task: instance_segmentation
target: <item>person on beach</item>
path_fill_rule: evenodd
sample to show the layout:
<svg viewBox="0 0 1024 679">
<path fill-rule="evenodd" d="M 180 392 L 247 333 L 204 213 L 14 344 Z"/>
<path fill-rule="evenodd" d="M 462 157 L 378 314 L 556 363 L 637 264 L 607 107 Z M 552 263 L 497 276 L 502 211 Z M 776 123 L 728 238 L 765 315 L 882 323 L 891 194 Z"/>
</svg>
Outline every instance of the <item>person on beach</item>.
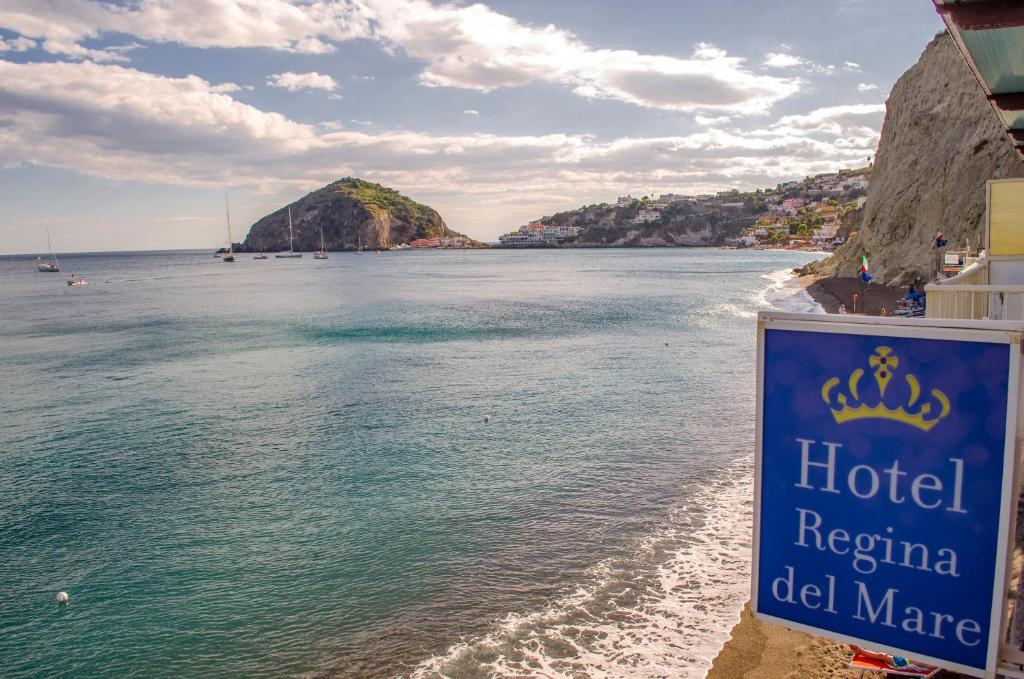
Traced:
<svg viewBox="0 0 1024 679">
<path fill-rule="evenodd" d="M 906 658 L 901 656 L 869 651 L 851 643 L 849 646 L 853 653 L 883 663 L 891 669 L 925 671 L 935 669 L 931 666 L 912 663 Z"/>
</svg>

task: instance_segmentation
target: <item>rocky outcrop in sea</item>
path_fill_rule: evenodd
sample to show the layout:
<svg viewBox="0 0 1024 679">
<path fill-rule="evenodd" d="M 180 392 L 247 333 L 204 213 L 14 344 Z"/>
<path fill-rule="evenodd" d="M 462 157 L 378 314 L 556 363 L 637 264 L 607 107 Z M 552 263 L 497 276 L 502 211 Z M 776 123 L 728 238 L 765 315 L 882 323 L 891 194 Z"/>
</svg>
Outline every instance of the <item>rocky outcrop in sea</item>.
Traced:
<svg viewBox="0 0 1024 679">
<path fill-rule="evenodd" d="M 327 251 L 353 250 L 360 246 L 370 249 L 378 249 L 409 242 L 418 238 L 457 237 L 461 235 L 449 229 L 437 211 L 384 186 L 354 178 L 344 178 L 315 191 L 265 216 L 252 225 L 244 242 L 235 249 L 241 252 L 289 250 L 288 211 L 290 207 L 293 226 L 295 250 L 310 251 L 319 248 L 321 228 Z"/>
</svg>

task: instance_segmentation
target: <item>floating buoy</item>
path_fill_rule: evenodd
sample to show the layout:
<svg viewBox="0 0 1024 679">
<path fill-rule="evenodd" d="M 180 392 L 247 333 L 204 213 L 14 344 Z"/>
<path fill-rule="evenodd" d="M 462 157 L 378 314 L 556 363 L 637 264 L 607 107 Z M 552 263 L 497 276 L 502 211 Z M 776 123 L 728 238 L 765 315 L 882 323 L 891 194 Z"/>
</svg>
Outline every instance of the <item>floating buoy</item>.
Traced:
<svg viewBox="0 0 1024 679">
<path fill-rule="evenodd" d="M 68 593 L 61 591 L 57 593 L 56 598 L 57 601 L 62 604 L 66 604 L 69 599 Z"/>
<path fill-rule="evenodd" d="M 484 423 L 489 423 L 491 418 L 490 417 L 489 415 L 485 415 L 484 418 Z"/>
</svg>

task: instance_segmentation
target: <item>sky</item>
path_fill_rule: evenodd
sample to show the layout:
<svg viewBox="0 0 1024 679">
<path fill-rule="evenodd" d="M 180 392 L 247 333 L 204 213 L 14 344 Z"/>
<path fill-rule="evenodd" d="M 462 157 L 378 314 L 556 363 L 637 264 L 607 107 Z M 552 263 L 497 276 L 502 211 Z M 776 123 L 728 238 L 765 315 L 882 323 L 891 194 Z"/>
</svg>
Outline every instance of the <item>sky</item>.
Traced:
<svg viewBox="0 0 1024 679">
<path fill-rule="evenodd" d="M 239 241 L 257 218 L 340 177 L 353 176 L 387 185 L 438 210 L 451 228 L 486 241 L 540 216 L 629 194 L 705 192 L 763 187 L 810 174 L 863 165 L 876 149 L 888 91 L 943 26 L 930 0 L 491 0 L 481 3 L 410 0 L 0 0 L 0 254 L 44 251 L 48 229 L 59 252 L 220 247 L 226 241 L 224 199 L 230 200 L 234 240 Z"/>
</svg>

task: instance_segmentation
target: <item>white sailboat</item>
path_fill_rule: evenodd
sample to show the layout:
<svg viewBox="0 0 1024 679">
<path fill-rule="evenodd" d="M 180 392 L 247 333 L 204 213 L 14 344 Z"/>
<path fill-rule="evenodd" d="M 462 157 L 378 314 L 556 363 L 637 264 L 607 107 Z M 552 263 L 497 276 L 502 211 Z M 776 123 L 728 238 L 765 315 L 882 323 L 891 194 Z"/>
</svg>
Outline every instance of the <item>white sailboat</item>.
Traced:
<svg viewBox="0 0 1024 679">
<path fill-rule="evenodd" d="M 47 238 L 50 260 L 45 260 L 41 258 L 37 258 L 37 268 L 39 272 L 60 272 L 59 263 L 53 251 L 48 230 L 47 231 Z"/>
<path fill-rule="evenodd" d="M 274 256 L 277 258 L 301 258 L 303 253 L 294 251 L 293 240 L 293 227 L 292 223 L 291 210 L 289 205 L 288 210 L 289 241 L 289 250 L 287 253 L 283 252 L 278 253 Z"/>
<path fill-rule="evenodd" d="M 328 259 L 328 255 L 326 250 L 322 226 L 321 225 L 319 230 L 320 240 L 320 246 L 319 250 L 314 251 L 313 256 L 314 259 Z"/>
<path fill-rule="evenodd" d="M 227 194 L 225 196 L 225 205 L 228 242 L 228 251 L 222 256 L 222 261 L 227 262 L 234 262 L 235 260 L 233 252 L 233 247 L 230 226 L 230 218 Z"/>
<path fill-rule="evenodd" d="M 266 254 L 264 253 L 263 244 L 262 238 L 260 238 L 260 249 L 258 253 L 253 256 L 253 260 L 267 260 L 268 258 Z"/>
</svg>

